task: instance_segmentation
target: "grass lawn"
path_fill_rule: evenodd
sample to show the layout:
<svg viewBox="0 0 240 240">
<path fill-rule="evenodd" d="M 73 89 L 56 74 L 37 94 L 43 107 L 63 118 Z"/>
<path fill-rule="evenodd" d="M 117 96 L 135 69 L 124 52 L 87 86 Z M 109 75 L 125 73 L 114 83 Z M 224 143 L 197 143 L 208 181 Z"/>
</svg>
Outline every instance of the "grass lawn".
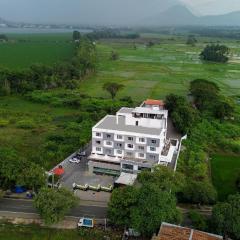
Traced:
<svg viewBox="0 0 240 240">
<path fill-rule="evenodd" d="M 109 236 L 111 240 L 120 240 L 121 236 L 120 235 L 113 232 L 106 232 L 98 230 L 94 230 L 90 229 L 91 230 L 84 229 L 80 231 L 74 230 L 59 230 L 46 228 L 42 228 L 37 225 L 25 225 L 27 226 L 22 225 L 0 224 L 0 239 L 3 240 L 102 240 L 107 239 L 103 237 L 105 236 Z"/>
<path fill-rule="evenodd" d="M 237 189 L 235 184 L 237 177 L 240 173 L 240 156 L 222 155 L 213 155 L 211 159 L 211 163 L 212 177 L 213 183 L 216 188 L 218 192 L 219 198 L 219 200 L 225 200 L 226 198 L 229 194 L 233 194 L 237 192 Z"/>
<path fill-rule="evenodd" d="M 186 94 L 190 81 L 199 78 L 204 78 L 216 82 L 225 94 L 234 95 L 240 93 L 240 83 L 239 79 L 240 71 L 240 62 L 239 58 L 240 54 L 240 45 L 233 40 L 224 40 L 224 43 L 231 48 L 231 59 L 228 64 L 206 63 L 202 63 L 199 59 L 199 54 L 206 44 L 204 39 L 200 40 L 196 47 L 188 46 L 185 43 L 185 39 L 180 38 L 173 41 L 165 40 L 156 45 L 151 48 L 145 48 L 143 43 L 136 44 L 137 49 L 134 49 L 134 44 L 122 41 L 102 41 L 98 42 L 97 46 L 99 61 L 97 74 L 89 78 L 81 84 L 80 90 L 92 96 L 105 97 L 106 93 L 102 90 L 102 86 L 105 82 L 112 81 L 121 83 L 125 85 L 125 89 L 120 92 L 119 97 L 126 96 L 130 96 L 136 101 L 141 101 L 145 98 L 149 97 L 156 98 L 162 98 L 170 93 Z M 110 54 L 113 50 L 119 53 L 119 60 L 115 61 L 110 60 Z"/>
<path fill-rule="evenodd" d="M 59 61 L 66 60 L 72 57 L 74 51 L 72 43 L 70 42 L 71 38 L 70 34 L 66 35 L 60 34 L 59 35 L 55 34 L 54 35 L 48 34 L 33 34 L 31 35 L 10 35 L 9 37 L 10 41 L 7 43 L 0 43 L 0 67 L 5 67 L 16 70 L 17 69 L 26 68 L 35 63 L 52 64 Z"/>
</svg>

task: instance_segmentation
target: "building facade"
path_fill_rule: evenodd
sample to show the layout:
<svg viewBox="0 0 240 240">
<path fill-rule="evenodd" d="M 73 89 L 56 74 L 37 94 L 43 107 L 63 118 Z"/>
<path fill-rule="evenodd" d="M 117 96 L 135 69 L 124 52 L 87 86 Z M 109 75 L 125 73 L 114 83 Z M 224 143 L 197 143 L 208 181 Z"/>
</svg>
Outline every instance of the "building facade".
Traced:
<svg viewBox="0 0 240 240">
<path fill-rule="evenodd" d="M 174 158 L 177 154 L 179 143 L 179 138 L 174 138 L 168 137 L 168 112 L 164 107 L 164 102 L 157 100 L 147 100 L 140 105 L 140 107 L 132 108 L 123 108 L 118 111 L 115 116 L 109 114 L 93 127 L 92 132 L 92 152 L 89 158 L 89 172 L 106 174 L 119 176 L 121 172 L 131 173 L 135 174 L 144 169 L 151 169 L 156 165 L 161 164 L 165 166 L 171 164 Z"/>
</svg>

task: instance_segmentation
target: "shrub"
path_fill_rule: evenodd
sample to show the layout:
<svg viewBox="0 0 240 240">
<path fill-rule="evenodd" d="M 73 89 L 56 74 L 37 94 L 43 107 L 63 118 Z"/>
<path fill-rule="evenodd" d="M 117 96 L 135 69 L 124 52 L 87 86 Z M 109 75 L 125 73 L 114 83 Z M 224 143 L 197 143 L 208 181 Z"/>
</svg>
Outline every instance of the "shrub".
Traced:
<svg viewBox="0 0 240 240">
<path fill-rule="evenodd" d="M 189 217 L 194 228 L 198 230 L 205 231 L 207 230 L 207 223 L 205 217 L 198 212 L 194 210 L 191 210 L 189 213 Z"/>
<path fill-rule="evenodd" d="M 6 127 L 9 123 L 9 121 L 4 119 L 0 119 L 0 128 Z"/>
<path fill-rule="evenodd" d="M 17 128 L 28 129 L 32 129 L 36 127 L 36 126 L 32 119 L 23 119 L 25 120 L 21 120 L 16 123 Z"/>
</svg>

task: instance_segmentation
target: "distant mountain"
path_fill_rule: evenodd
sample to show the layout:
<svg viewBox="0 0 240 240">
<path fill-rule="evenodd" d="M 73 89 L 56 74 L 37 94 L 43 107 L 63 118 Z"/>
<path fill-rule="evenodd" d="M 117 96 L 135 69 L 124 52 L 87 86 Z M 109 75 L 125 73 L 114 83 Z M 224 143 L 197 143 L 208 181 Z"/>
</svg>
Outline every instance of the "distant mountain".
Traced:
<svg viewBox="0 0 240 240">
<path fill-rule="evenodd" d="M 186 6 L 182 5 L 176 5 L 158 14 L 153 17 L 146 19 L 143 21 L 146 25 L 165 26 L 173 26 L 194 25 L 219 26 L 240 26 L 240 11 L 230 13 L 222 15 L 216 15 L 202 16 L 200 17 L 193 14 Z"/>
<path fill-rule="evenodd" d="M 158 25 L 162 26 L 177 25 L 187 25 L 193 22 L 195 23 L 197 18 L 188 8 L 183 5 L 176 5 L 166 10 L 155 16 L 145 20 L 147 25 Z"/>
</svg>

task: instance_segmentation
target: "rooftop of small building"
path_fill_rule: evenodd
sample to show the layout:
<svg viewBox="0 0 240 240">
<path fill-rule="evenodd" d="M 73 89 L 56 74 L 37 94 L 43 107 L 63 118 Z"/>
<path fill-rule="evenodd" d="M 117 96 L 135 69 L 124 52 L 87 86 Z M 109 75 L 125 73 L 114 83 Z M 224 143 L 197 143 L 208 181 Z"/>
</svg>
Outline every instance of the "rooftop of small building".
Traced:
<svg viewBox="0 0 240 240">
<path fill-rule="evenodd" d="M 152 238 L 154 239 L 151 240 L 221 240 L 224 238 L 220 236 L 196 230 L 189 228 L 179 226 L 167 223 L 162 223 L 158 236 Z"/>
<path fill-rule="evenodd" d="M 134 108 L 129 108 L 123 107 L 116 113 L 120 113 L 121 115 L 121 113 L 126 114 L 131 114 L 133 112 Z"/>
<path fill-rule="evenodd" d="M 163 100 L 148 99 L 143 102 L 147 105 L 153 105 L 164 106 L 165 104 Z"/>
<path fill-rule="evenodd" d="M 124 132 L 138 133 L 142 134 L 159 136 L 161 134 L 162 130 L 162 128 L 152 128 L 139 126 L 131 125 L 127 125 L 120 121 L 117 124 L 117 118 L 116 116 L 108 115 L 105 118 L 96 125 L 95 124 L 95 128 L 100 129 L 108 130 L 112 130 Z"/>
</svg>

